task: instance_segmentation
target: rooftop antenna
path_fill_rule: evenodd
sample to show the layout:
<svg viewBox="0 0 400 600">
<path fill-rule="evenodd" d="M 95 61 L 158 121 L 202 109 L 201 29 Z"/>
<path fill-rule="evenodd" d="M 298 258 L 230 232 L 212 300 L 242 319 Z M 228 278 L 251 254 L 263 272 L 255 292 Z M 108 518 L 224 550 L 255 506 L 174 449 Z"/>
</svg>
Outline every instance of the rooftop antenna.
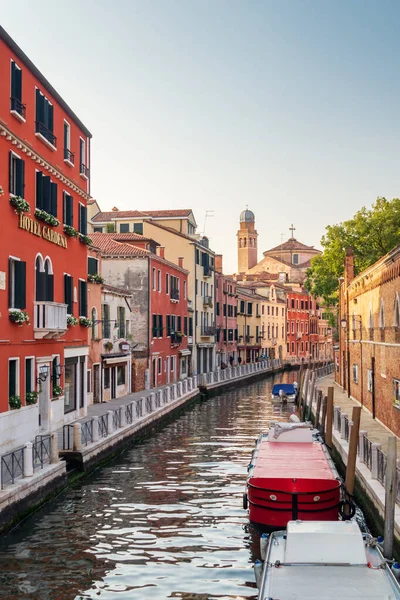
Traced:
<svg viewBox="0 0 400 600">
<path fill-rule="evenodd" d="M 206 231 L 206 227 L 207 219 L 213 217 L 214 217 L 214 210 L 206 210 L 205 213 L 205 217 L 203 230 L 202 234 L 205 235 Z"/>
</svg>

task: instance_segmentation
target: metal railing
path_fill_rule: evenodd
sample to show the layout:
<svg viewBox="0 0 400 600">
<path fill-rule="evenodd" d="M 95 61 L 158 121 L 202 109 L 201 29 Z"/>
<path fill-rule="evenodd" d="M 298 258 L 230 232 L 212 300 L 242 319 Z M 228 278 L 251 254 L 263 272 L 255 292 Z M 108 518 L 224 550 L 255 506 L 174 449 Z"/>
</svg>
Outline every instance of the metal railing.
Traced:
<svg viewBox="0 0 400 600">
<path fill-rule="evenodd" d="M 51 463 L 51 435 L 37 435 L 32 445 L 32 452 L 33 468 L 34 470 L 39 468 L 43 469 L 44 464 Z"/>
<path fill-rule="evenodd" d="M 349 441 L 350 425 L 349 420 L 350 419 L 346 416 L 343 417 L 344 423 L 344 437 L 347 442 Z"/>
<path fill-rule="evenodd" d="M 75 154 L 71 152 L 68 148 L 64 148 L 64 160 L 68 160 L 70 163 L 74 165 L 74 162 Z"/>
<path fill-rule="evenodd" d="M 376 449 L 377 455 L 377 478 L 380 482 L 383 486 L 385 482 L 386 468 L 387 459 L 385 454 L 378 448 Z"/>
<path fill-rule="evenodd" d="M 67 424 L 63 426 L 62 445 L 63 450 L 72 450 L 73 446 L 73 425 L 71 424 Z"/>
<path fill-rule="evenodd" d="M 42 136 L 50 143 L 55 147 L 57 146 L 57 139 L 53 132 L 48 129 L 41 121 L 36 121 L 35 124 L 35 132 L 40 134 Z"/>
<path fill-rule="evenodd" d="M 133 406 L 131 402 L 130 404 L 126 405 L 125 409 L 126 421 L 127 424 L 132 424 L 133 420 Z"/>
<path fill-rule="evenodd" d="M 25 446 L 23 446 L 1 456 L 1 490 L 6 485 L 10 483 L 14 484 L 15 480 L 19 478 L 23 477 L 24 471 L 24 450 Z"/>
<path fill-rule="evenodd" d="M 121 428 L 121 415 L 122 407 L 118 407 L 120 408 L 114 410 L 113 413 L 112 417 L 113 425 L 113 430 L 115 430 L 119 428 Z"/>
<path fill-rule="evenodd" d="M 180 295 L 179 293 L 179 289 L 177 288 L 171 288 L 170 293 L 170 299 L 173 300 L 179 300 Z"/>
<path fill-rule="evenodd" d="M 26 105 L 22 103 L 19 99 L 15 97 L 11 97 L 10 100 L 10 110 L 13 111 L 17 112 L 21 117 L 26 118 Z"/>
<path fill-rule="evenodd" d="M 371 471 L 372 468 L 372 442 L 368 439 L 367 435 L 363 435 L 363 450 L 364 462 Z"/>
<path fill-rule="evenodd" d="M 83 445 L 88 445 L 88 444 L 93 442 L 93 419 L 87 421 L 81 422 L 81 440 Z"/>
<path fill-rule="evenodd" d="M 108 435 L 108 414 L 104 414 L 99 416 L 98 421 L 98 431 L 99 437 L 107 437 Z"/>
<path fill-rule="evenodd" d="M 215 335 L 215 333 L 216 331 L 214 326 L 203 326 L 201 329 L 201 336 L 205 336 L 206 337 Z"/>
<path fill-rule="evenodd" d="M 84 163 L 80 163 L 80 174 L 88 178 L 89 178 L 89 169 Z"/>
</svg>

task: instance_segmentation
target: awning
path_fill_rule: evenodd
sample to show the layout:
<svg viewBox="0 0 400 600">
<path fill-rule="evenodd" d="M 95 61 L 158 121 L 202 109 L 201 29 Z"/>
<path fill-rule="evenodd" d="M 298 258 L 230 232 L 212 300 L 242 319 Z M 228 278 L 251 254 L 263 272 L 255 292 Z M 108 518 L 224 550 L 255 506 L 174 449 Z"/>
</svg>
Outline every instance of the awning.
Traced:
<svg viewBox="0 0 400 600">
<path fill-rule="evenodd" d="M 182 356 L 187 356 L 191 355 L 191 351 L 188 349 L 181 349 L 183 350 L 179 350 L 179 354 Z"/>
<path fill-rule="evenodd" d="M 126 356 L 124 361 L 123 357 L 105 358 L 103 359 L 106 365 L 110 365 L 113 364 L 113 365 L 117 364 L 126 365 L 126 364 L 129 360 L 129 356 Z"/>
</svg>

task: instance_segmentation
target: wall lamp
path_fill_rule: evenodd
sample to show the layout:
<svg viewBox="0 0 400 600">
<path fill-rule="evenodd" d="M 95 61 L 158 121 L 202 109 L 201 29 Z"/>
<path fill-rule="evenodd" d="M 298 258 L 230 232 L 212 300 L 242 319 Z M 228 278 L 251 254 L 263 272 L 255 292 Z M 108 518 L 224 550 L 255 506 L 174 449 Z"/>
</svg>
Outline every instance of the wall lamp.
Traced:
<svg viewBox="0 0 400 600">
<path fill-rule="evenodd" d="M 63 368 L 64 370 L 65 365 L 58 364 L 53 367 L 53 371 L 52 378 L 53 382 L 60 379 L 62 374 Z"/>
<path fill-rule="evenodd" d="M 50 373 L 50 367 L 47 365 L 41 365 L 43 366 L 39 366 L 39 375 L 37 379 L 37 383 L 42 383 L 46 381 Z"/>
<path fill-rule="evenodd" d="M 340 320 L 341 326 L 344 329 L 346 329 L 348 325 L 348 319 L 346 315 Z M 362 319 L 361 315 L 351 315 L 351 319 L 355 322 L 362 323 Z"/>
</svg>

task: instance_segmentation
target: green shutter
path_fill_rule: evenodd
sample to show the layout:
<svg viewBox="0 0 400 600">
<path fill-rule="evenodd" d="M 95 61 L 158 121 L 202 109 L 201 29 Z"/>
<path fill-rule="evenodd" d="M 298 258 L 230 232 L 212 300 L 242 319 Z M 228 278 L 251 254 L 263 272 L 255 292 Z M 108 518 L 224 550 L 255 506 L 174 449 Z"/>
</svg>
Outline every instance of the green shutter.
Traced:
<svg viewBox="0 0 400 600">
<path fill-rule="evenodd" d="M 41 172 L 37 170 L 36 175 L 36 208 L 42 209 L 43 207 L 43 176 Z"/>
<path fill-rule="evenodd" d="M 65 273 L 64 278 L 64 303 L 67 304 L 67 313 L 72 315 L 73 311 L 73 302 L 72 304 L 73 296 L 73 278 Z"/>
<path fill-rule="evenodd" d="M 23 261 L 14 261 L 14 282 L 10 283 L 14 286 L 14 308 L 25 309 L 26 307 L 26 263 Z"/>
<path fill-rule="evenodd" d="M 87 285 L 86 281 L 81 281 L 80 279 L 79 284 L 79 316 L 83 317 L 87 317 Z"/>
<path fill-rule="evenodd" d="M 9 360 L 8 379 L 8 391 L 9 397 L 12 396 L 16 395 L 16 379 L 17 365 L 16 360 Z"/>
<path fill-rule="evenodd" d="M 9 191 L 11 194 L 14 193 L 13 180 L 13 164 L 12 166 L 13 160 L 13 155 L 11 150 L 9 153 Z"/>
<path fill-rule="evenodd" d="M 88 273 L 89 275 L 93 275 L 98 274 L 98 260 L 92 257 L 88 257 Z"/>
<path fill-rule="evenodd" d="M 26 367 L 25 374 L 25 389 L 26 393 L 33 391 L 32 388 L 32 359 L 26 359 L 25 363 Z"/>
<path fill-rule="evenodd" d="M 17 159 L 15 164 L 16 170 L 16 188 L 15 193 L 16 195 L 21 197 L 22 199 L 24 196 L 24 189 L 25 185 L 24 180 L 24 161 L 20 159 Z"/>
<path fill-rule="evenodd" d="M 50 184 L 50 212 L 53 216 L 57 217 L 57 184 L 52 182 Z"/>
<path fill-rule="evenodd" d="M 43 201 L 42 209 L 49 213 L 51 212 L 51 206 L 50 177 L 48 176 L 42 176 L 42 190 L 43 188 L 42 203 Z"/>
</svg>

